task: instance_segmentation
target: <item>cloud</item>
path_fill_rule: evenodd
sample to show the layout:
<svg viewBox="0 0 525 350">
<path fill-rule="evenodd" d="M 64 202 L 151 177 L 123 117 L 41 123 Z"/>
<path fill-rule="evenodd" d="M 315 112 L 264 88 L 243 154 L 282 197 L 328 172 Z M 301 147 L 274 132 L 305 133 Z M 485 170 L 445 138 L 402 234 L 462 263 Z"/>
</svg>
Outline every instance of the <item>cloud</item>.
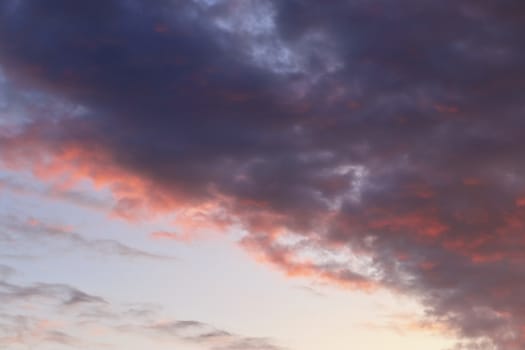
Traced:
<svg viewBox="0 0 525 350">
<path fill-rule="evenodd" d="M 35 299 L 50 300 L 57 303 L 58 306 L 74 306 L 82 304 L 99 303 L 106 303 L 102 298 L 85 293 L 75 288 L 62 284 L 37 283 L 31 286 L 21 286 L 2 281 L 0 283 L 0 299 L 7 304 L 10 302 L 16 302 L 22 300 L 31 300 Z"/>
<path fill-rule="evenodd" d="M 157 231 L 156 232 L 152 232 L 150 235 L 151 238 L 157 240 L 171 240 L 183 242 L 187 242 L 193 238 L 193 234 L 181 234 L 173 232 Z"/>
<path fill-rule="evenodd" d="M 73 337 L 63 332 L 59 331 L 49 331 L 47 335 L 45 340 L 49 342 L 51 342 L 66 345 L 73 345 L 77 343 L 77 340 Z"/>
<path fill-rule="evenodd" d="M 13 348 L 47 344 L 59 345 L 73 349 L 86 346 L 113 348 L 119 344 L 98 344 L 84 337 L 86 333 L 95 332 L 123 334 L 129 337 L 149 337 L 157 340 L 159 336 L 164 336 L 198 345 L 202 348 L 211 350 L 220 349 L 281 350 L 271 339 L 243 336 L 228 332 L 199 321 L 181 320 L 165 321 L 166 317 L 161 314 L 162 306 L 154 304 L 120 304 L 89 293 L 67 284 L 39 282 L 25 285 L 6 282 L 0 274 L 0 345 Z"/>
<path fill-rule="evenodd" d="M 90 195 L 84 191 L 80 191 L 53 186 L 49 186 L 42 188 L 37 186 L 33 186 L 17 180 L 9 176 L 0 177 L 0 190 L 7 191 L 18 194 L 27 195 L 34 195 L 43 198 L 51 198 L 66 201 L 76 205 L 99 210 L 108 210 L 108 204 L 104 200 Z"/>
<path fill-rule="evenodd" d="M 56 283 L 36 283 L 24 285 L 7 282 L 4 277 L 0 275 L 0 346 L 17 349 L 23 347 L 47 344 L 61 345 L 75 348 L 86 343 L 76 335 L 76 331 L 73 326 L 65 324 L 67 317 L 87 308 L 96 307 L 100 305 L 109 306 L 107 301 L 98 296 L 87 293 L 69 285 Z M 52 320 L 48 317 L 51 309 Z M 68 329 L 66 333 L 64 327 Z"/>
<path fill-rule="evenodd" d="M 202 322 L 194 321 L 174 321 L 172 322 L 164 322 L 155 324 L 148 327 L 148 329 L 158 333 L 183 339 L 188 342 L 202 344 L 211 350 L 235 350 L 239 349 L 254 350 L 281 350 L 282 348 L 274 344 L 270 339 L 262 338 L 240 336 L 224 330 L 218 329 Z"/>
<path fill-rule="evenodd" d="M 8 277 L 14 274 L 16 271 L 15 269 L 9 266 L 0 264 L 0 280 L 4 280 Z"/>
<path fill-rule="evenodd" d="M 61 326 L 45 319 L 39 319 L 21 315 L 11 315 L 0 313 L 0 345 L 15 349 L 27 346 L 50 344 L 72 347 L 77 346 L 81 343 L 79 339 L 55 328 Z"/>
<path fill-rule="evenodd" d="M 306 276 L 352 288 L 387 288 L 416 297 L 428 308 L 427 320 L 450 325 L 465 342 L 458 348 L 515 350 L 525 347 L 523 299 L 524 221 L 523 113 L 525 106 L 519 92 L 524 89 L 523 3 L 517 0 L 493 1 L 332 1 L 329 7 L 317 1 L 265 1 L 243 5 L 236 1 L 101 1 L 77 2 L 54 0 L 45 3 L 5 1 L 0 7 L 0 58 L 9 84 L 9 100 L 24 117 L 0 129 L 1 158 L 4 168 L 29 170 L 45 181 L 61 176 L 73 184 L 88 177 L 97 187 L 110 189 L 116 204 L 112 214 L 131 220 L 147 220 L 150 216 L 186 212 L 188 221 L 203 221 L 212 229 L 238 228 L 246 232 L 241 244 L 259 259 L 295 276 Z"/>
<path fill-rule="evenodd" d="M 83 250 L 89 252 L 110 256 L 114 255 L 123 257 L 132 258 L 160 260 L 175 260 L 175 258 L 151 253 L 138 249 L 129 246 L 114 240 L 108 239 L 89 239 L 75 232 L 72 227 L 46 223 L 34 218 L 23 219 L 15 216 L 0 218 L 0 226 L 4 229 L 0 233 L 0 237 L 10 243 L 22 242 L 24 244 L 45 241 L 52 243 L 64 243 Z"/>
</svg>

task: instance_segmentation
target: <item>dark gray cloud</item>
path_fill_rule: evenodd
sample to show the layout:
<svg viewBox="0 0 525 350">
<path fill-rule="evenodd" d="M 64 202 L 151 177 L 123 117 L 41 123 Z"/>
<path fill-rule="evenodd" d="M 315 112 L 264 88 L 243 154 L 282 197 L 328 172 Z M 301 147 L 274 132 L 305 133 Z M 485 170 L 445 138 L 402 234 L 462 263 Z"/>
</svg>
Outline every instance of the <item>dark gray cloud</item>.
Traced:
<svg viewBox="0 0 525 350">
<path fill-rule="evenodd" d="M 52 102 L 54 118 L 30 117 L 22 127 L 3 127 L 0 139 L 3 162 L 10 168 L 29 166 L 39 174 L 50 172 L 43 159 L 54 158 L 57 165 L 93 180 L 110 183 L 119 200 L 115 212 L 130 219 L 145 208 L 167 211 L 213 203 L 221 209 L 209 217 L 223 225 L 236 223 L 248 232 L 242 245 L 293 275 L 302 274 L 369 289 L 379 285 L 416 296 L 427 306 L 429 320 L 447 323 L 466 343 L 463 348 L 516 350 L 525 347 L 524 268 L 525 168 L 522 161 L 525 106 L 521 94 L 525 84 L 524 3 L 518 0 L 400 1 L 331 1 L 330 5 L 308 0 L 246 2 L 220 1 L 211 6 L 202 1 L 80 1 L 51 0 L 45 1 L 4 1 L 0 7 L 0 61 L 10 82 L 10 95 L 17 89 L 44 92 L 48 101 L 66 101 L 86 111 L 72 116 Z M 43 105 L 37 105 L 31 114 L 38 115 Z"/>
</svg>

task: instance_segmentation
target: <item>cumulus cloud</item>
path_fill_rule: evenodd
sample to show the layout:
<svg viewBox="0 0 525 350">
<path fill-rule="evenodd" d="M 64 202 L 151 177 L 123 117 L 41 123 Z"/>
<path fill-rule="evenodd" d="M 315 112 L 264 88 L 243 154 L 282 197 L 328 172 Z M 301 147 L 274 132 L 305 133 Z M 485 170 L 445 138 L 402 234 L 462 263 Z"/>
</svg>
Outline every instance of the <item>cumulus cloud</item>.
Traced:
<svg viewBox="0 0 525 350">
<path fill-rule="evenodd" d="M 418 297 L 427 307 L 428 320 L 450 325 L 465 341 L 459 349 L 522 349 L 525 345 L 524 278 L 524 219 L 523 114 L 525 106 L 520 95 L 525 81 L 523 33 L 525 7 L 519 0 L 489 1 L 330 1 L 330 5 L 310 0 L 266 1 L 249 6 L 237 1 L 80 1 L 51 0 L 45 1 L 4 1 L 0 6 L 0 57 L 9 85 L 9 96 L 25 96 L 25 99 L 3 98 L 26 106 L 34 97 L 26 91 L 38 91 L 45 103 L 21 110 L 28 116 L 2 127 L 0 137 L 2 165 L 10 170 L 29 169 L 42 180 L 65 174 L 72 183 L 87 178 L 110 189 L 115 199 L 114 215 L 131 220 L 146 219 L 152 215 L 186 211 L 218 230 L 234 226 L 246 232 L 241 244 L 262 261 L 279 267 L 291 275 L 305 275 L 352 288 L 387 288 Z M 82 106 L 82 113 L 67 113 L 66 105 Z"/>
</svg>

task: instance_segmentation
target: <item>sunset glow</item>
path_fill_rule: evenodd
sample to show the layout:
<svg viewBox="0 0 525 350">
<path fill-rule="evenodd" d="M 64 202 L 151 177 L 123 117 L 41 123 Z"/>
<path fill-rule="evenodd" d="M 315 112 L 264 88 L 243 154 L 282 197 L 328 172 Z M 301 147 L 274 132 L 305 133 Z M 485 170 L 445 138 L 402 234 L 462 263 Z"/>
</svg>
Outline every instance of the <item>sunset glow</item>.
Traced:
<svg viewBox="0 0 525 350">
<path fill-rule="evenodd" d="M 267 0 L 1 0 L 0 5 L 0 348 L 11 350 L 110 349 L 143 350 L 525 350 L 525 118 L 525 43 L 525 2 L 517 0 L 365 0 L 361 1 Z"/>
</svg>

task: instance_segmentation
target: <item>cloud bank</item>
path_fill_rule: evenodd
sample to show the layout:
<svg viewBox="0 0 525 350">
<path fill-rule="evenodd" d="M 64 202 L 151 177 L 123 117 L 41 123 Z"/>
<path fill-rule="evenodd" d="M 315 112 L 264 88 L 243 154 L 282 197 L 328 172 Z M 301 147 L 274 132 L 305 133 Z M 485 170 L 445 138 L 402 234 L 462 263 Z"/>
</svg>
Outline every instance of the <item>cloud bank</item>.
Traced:
<svg viewBox="0 0 525 350">
<path fill-rule="evenodd" d="M 111 190 L 115 203 L 112 214 L 130 220 L 145 220 L 149 216 L 177 212 L 189 231 L 200 221 L 217 230 L 234 226 L 246 232 L 241 244 L 260 260 L 275 265 L 290 275 L 310 276 L 351 288 L 387 288 L 419 298 L 426 306 L 429 320 L 446 324 L 465 340 L 460 349 L 521 349 L 525 346 L 524 267 L 525 168 L 522 161 L 525 106 L 520 93 L 525 86 L 524 4 L 518 0 L 395 1 L 332 1 L 328 4 L 306 0 L 272 1 L 187 1 L 99 0 L 72 2 L 64 0 L 36 1 L 6 0 L 0 6 L 0 61 L 4 70 L 0 108 L 12 118 L 0 127 L 1 159 L 6 170 L 29 169 L 41 179 L 57 179 L 72 185 L 84 178 Z"/>
</svg>

